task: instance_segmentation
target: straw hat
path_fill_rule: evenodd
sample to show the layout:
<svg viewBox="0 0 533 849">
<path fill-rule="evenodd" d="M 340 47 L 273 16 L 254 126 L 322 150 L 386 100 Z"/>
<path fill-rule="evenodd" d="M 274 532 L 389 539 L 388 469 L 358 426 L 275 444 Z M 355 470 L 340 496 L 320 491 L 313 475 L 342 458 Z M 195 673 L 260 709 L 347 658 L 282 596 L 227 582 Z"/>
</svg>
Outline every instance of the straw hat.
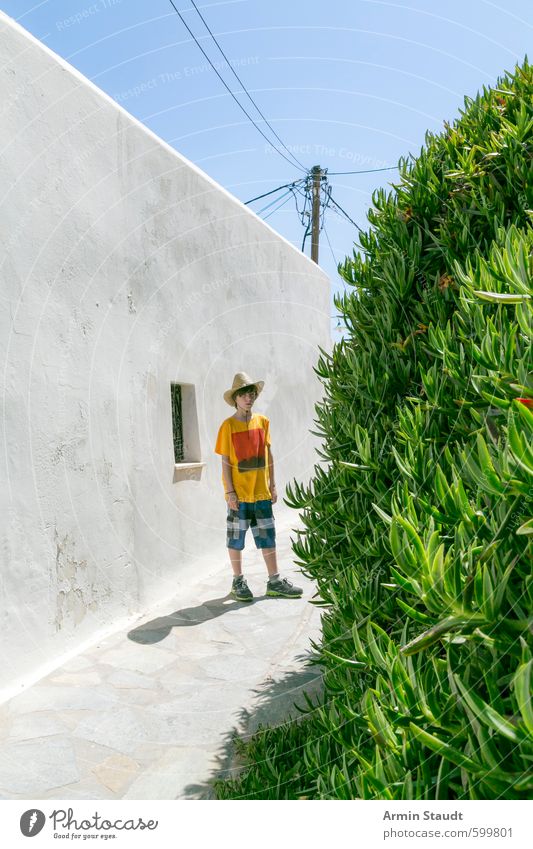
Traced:
<svg viewBox="0 0 533 849">
<path fill-rule="evenodd" d="M 234 375 L 232 387 L 224 392 L 224 399 L 230 406 L 235 407 L 235 403 L 231 396 L 238 390 L 248 386 L 255 385 L 258 396 L 264 387 L 264 381 L 253 380 L 249 375 L 244 372 L 240 372 Z"/>
</svg>

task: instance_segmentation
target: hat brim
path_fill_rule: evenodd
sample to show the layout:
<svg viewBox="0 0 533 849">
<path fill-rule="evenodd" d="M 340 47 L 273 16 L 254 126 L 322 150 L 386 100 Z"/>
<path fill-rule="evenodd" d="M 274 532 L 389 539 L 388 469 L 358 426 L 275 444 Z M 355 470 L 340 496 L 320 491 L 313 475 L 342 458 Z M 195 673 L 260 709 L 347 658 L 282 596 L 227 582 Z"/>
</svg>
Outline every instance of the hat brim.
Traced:
<svg viewBox="0 0 533 849">
<path fill-rule="evenodd" d="M 234 407 L 235 403 L 231 396 L 240 389 L 230 389 L 225 392 L 223 396 L 226 403 L 232 407 Z M 260 380 L 261 381 L 252 381 L 250 385 L 253 385 L 257 387 L 257 395 L 259 395 L 263 389 L 264 385 L 264 381 Z"/>
</svg>

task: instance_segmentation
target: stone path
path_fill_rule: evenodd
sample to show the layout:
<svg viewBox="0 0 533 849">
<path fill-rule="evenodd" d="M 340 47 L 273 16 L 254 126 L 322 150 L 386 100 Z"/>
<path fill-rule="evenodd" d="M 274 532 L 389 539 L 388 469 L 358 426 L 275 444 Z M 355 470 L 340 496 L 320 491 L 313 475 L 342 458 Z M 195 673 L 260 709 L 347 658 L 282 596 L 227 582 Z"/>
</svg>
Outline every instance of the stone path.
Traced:
<svg viewBox="0 0 533 849">
<path fill-rule="evenodd" d="M 310 639 L 319 640 L 321 609 L 307 602 L 314 594 L 314 586 L 293 567 L 290 535 L 299 518 L 292 510 L 276 516 L 278 559 L 281 573 L 304 588 L 303 600 L 275 599 L 265 597 L 266 568 L 250 536 L 244 554 L 244 573 L 256 598 L 253 603 L 241 604 L 227 596 L 232 574 L 222 549 L 219 565 L 197 585 L 181 588 L 178 596 L 140 618 L 129 631 L 116 633 L 76 657 L 0 707 L 0 799 L 191 799 L 214 798 L 208 781 L 218 774 L 224 774 L 231 760 L 231 739 L 235 730 L 253 730 L 261 723 L 275 723 L 297 713 L 292 702 L 304 703 L 300 690 L 316 694 L 320 689 L 319 667 L 308 665 Z"/>
</svg>

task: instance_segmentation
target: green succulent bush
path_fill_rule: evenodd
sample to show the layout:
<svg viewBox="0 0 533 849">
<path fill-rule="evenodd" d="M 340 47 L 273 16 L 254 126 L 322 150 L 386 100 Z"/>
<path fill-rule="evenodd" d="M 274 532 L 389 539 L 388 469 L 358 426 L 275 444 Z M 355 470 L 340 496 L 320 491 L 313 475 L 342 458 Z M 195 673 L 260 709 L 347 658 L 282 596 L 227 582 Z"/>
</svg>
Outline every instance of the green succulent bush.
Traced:
<svg viewBox="0 0 533 849">
<path fill-rule="evenodd" d="M 237 780 L 216 783 L 218 798 L 409 799 L 530 799 L 533 790 L 532 621 L 533 583 L 533 344 L 533 68 L 527 61 L 473 99 L 466 99 L 460 118 L 439 135 L 429 134 L 419 157 L 400 160 L 400 177 L 392 192 L 375 191 L 369 231 L 360 235 L 360 246 L 339 270 L 353 291 L 335 298 L 349 332 L 329 353 L 321 349 L 316 371 L 324 386 L 325 400 L 315 408 L 325 467 L 317 465 L 310 486 L 288 486 L 285 502 L 301 512 L 304 529 L 292 543 L 299 567 L 317 583 L 322 615 L 322 640 L 312 648 L 324 674 L 324 698 L 301 708 L 302 720 L 261 732 L 243 746 L 248 764 Z"/>
</svg>

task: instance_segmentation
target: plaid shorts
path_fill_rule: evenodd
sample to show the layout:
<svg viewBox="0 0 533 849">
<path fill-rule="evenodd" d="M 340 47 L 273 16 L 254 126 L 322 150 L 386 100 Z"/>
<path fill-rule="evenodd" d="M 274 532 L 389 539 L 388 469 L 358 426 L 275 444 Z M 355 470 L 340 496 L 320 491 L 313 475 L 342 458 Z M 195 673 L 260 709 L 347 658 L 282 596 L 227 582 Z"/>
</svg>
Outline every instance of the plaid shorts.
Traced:
<svg viewBox="0 0 533 849">
<path fill-rule="evenodd" d="M 251 525 L 256 548 L 275 548 L 275 527 L 271 499 L 252 502 L 240 502 L 238 510 L 227 509 L 227 547 L 239 550 L 244 549 L 246 532 Z"/>
</svg>

